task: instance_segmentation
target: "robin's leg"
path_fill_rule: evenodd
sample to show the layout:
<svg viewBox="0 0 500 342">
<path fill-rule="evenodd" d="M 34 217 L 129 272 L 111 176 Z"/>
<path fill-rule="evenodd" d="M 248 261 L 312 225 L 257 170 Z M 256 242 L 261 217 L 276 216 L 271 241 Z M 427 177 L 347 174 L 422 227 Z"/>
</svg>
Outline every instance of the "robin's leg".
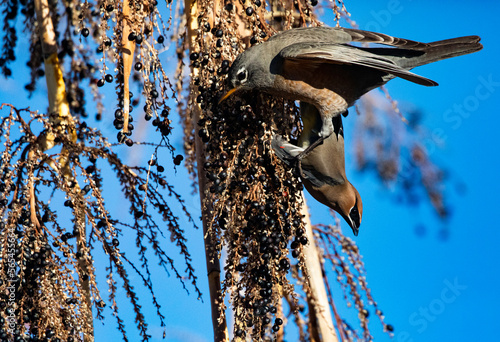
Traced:
<svg viewBox="0 0 500 342">
<path fill-rule="evenodd" d="M 316 141 L 305 149 L 295 157 L 297 164 L 298 169 L 302 178 L 306 178 L 305 177 L 302 170 L 302 159 L 306 158 L 314 148 L 323 143 L 324 139 L 325 138 L 319 137 Z"/>
<path fill-rule="evenodd" d="M 302 160 L 298 159 L 297 160 L 297 169 L 299 169 L 299 174 L 302 179 L 306 178 L 306 176 L 304 176 L 304 172 L 302 172 Z"/>
<path fill-rule="evenodd" d="M 321 130 L 318 134 L 319 137 L 324 138 L 324 139 L 329 137 L 334 131 L 334 128 L 332 120 L 332 116 L 326 116 L 328 117 L 323 117 Z"/>
<path fill-rule="evenodd" d="M 316 140 L 310 145 L 295 157 L 299 162 L 303 159 L 307 157 L 314 148 L 323 143 L 324 139 L 323 137 L 320 137 Z"/>
<path fill-rule="evenodd" d="M 338 116 L 343 115 L 345 118 L 348 114 L 348 112 L 347 108 L 338 108 L 338 111 L 329 112 L 328 115 L 326 115 L 320 114 L 322 123 L 320 133 L 319 131 L 318 136 L 323 138 L 325 139 L 329 137 L 330 135 L 334 133 L 335 129 L 334 123 L 334 119 L 340 117 Z"/>
<path fill-rule="evenodd" d="M 342 127 L 342 123 L 340 119 L 340 127 L 335 127 L 333 118 L 339 118 L 340 113 L 335 115 L 323 117 L 322 123 L 321 132 L 317 133 L 317 139 L 310 145 L 300 153 L 296 157 L 299 162 L 300 167 L 300 161 L 308 156 L 313 149 L 319 145 L 332 134 L 336 132 L 340 128 Z M 348 111 L 346 110 L 340 114 L 344 116 L 348 116 Z M 339 120 L 335 120 L 336 122 Z"/>
</svg>

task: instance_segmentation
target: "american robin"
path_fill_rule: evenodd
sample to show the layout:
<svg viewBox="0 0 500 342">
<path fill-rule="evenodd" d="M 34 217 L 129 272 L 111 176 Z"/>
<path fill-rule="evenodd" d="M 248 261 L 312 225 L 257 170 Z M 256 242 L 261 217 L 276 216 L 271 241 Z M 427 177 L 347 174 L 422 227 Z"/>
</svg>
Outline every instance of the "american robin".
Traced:
<svg viewBox="0 0 500 342">
<path fill-rule="evenodd" d="M 424 86 L 436 86 L 437 82 L 410 72 L 412 68 L 444 59 L 475 52 L 481 50 L 480 36 L 469 36 L 428 43 L 423 43 L 372 32 L 345 28 L 311 27 L 293 29 L 279 33 L 261 44 L 251 47 L 239 55 L 231 66 L 228 77 L 230 88 L 220 101 L 241 90 L 257 90 L 288 99 L 309 103 L 315 106 L 321 115 L 322 125 L 318 140 L 298 157 L 303 157 L 324 139 L 334 132 L 332 118 L 343 113 L 361 96 L 367 92 L 386 83 L 392 78 L 399 77 Z M 348 44 L 352 42 L 361 43 L 376 43 L 391 46 L 390 48 L 378 47 L 361 47 Z"/>
<path fill-rule="evenodd" d="M 300 175 L 305 187 L 312 196 L 318 201 L 338 212 L 347 222 L 357 237 L 362 217 L 362 202 L 359 193 L 347 179 L 345 171 L 344 148 L 344 139 L 342 121 L 342 116 L 336 116 L 331 119 L 333 124 L 334 132 L 302 159 L 298 161 L 297 156 L 319 139 L 318 133 L 322 125 L 322 121 L 318 111 L 314 106 L 306 103 L 301 103 L 301 115 L 303 122 L 303 129 L 297 146 L 288 142 L 278 135 L 274 135 L 271 145 L 278 157 L 288 165 L 293 167 L 299 162 Z"/>
</svg>

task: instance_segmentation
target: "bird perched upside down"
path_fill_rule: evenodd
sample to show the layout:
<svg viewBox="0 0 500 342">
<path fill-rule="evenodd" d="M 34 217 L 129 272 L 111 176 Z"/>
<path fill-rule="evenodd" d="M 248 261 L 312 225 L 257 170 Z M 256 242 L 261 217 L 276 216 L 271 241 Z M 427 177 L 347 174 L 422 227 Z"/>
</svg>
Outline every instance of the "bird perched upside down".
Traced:
<svg viewBox="0 0 500 342">
<path fill-rule="evenodd" d="M 362 203 L 360 195 L 353 185 L 347 180 L 345 169 L 344 146 L 344 137 L 341 115 L 333 118 L 334 133 L 328 137 L 301 160 L 297 160 L 297 156 L 319 139 L 318 133 L 322 123 L 319 113 L 315 107 L 306 103 L 301 103 L 301 115 L 303 122 L 303 130 L 296 146 L 286 141 L 279 135 L 274 136 L 271 144 L 278 157 L 289 166 L 294 166 L 298 164 L 301 178 L 306 189 L 316 200 L 333 209 L 341 215 L 351 227 L 355 235 L 357 236 L 362 218 Z"/>
<path fill-rule="evenodd" d="M 295 28 L 279 33 L 263 43 L 249 48 L 238 56 L 231 66 L 228 79 L 231 87 L 220 101 L 241 90 L 257 90 L 288 99 L 309 103 L 316 107 L 322 119 L 322 126 L 319 133 L 319 139 L 297 157 L 303 158 L 324 139 L 330 136 L 334 130 L 332 119 L 344 112 L 361 96 L 367 92 L 386 83 L 392 78 L 399 77 L 415 83 L 427 86 L 437 86 L 436 82 L 408 71 L 415 67 L 444 59 L 471 53 L 481 50 L 480 38 L 476 36 L 469 36 L 428 43 L 423 43 L 372 32 L 354 29 L 322 27 Z M 391 47 L 361 47 L 350 45 L 351 42 L 383 44 Z"/>
</svg>

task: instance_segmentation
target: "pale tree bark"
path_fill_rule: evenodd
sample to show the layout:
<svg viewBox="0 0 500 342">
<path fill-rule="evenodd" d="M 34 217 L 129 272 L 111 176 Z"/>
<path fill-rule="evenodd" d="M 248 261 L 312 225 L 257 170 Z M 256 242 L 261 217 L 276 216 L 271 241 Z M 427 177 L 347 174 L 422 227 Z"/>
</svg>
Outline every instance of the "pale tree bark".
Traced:
<svg viewBox="0 0 500 342">
<path fill-rule="evenodd" d="M 130 100 L 129 93 L 130 76 L 133 62 L 134 60 L 135 45 L 136 45 L 135 41 L 131 41 L 127 38 L 132 31 L 129 23 L 130 19 L 130 4 L 128 0 L 123 1 L 122 44 L 121 49 L 122 53 L 124 82 L 123 97 L 124 102 L 123 107 L 124 120 L 123 129 L 124 133 L 128 132 Z"/>
<path fill-rule="evenodd" d="M 73 144 L 77 139 L 73 119 L 70 112 L 61 66 L 58 57 L 58 48 L 49 6 L 47 0 L 35 0 L 35 8 L 44 59 L 45 75 L 48 93 L 49 111 L 49 121 L 58 132 L 64 134 Z M 94 342 L 93 320 L 91 302 L 91 295 L 86 258 L 80 258 L 77 265 L 77 269 L 85 303 L 83 303 L 82 307 L 88 326 L 84 335 L 84 342 Z M 72 174 L 69 161 L 69 152 L 63 144 L 57 165 L 53 162 L 49 162 L 50 166 L 59 172 L 64 177 L 75 184 L 73 195 L 81 202 L 82 194 L 76 180 Z M 85 247 L 86 243 L 85 214 L 81 205 L 75 205 L 75 225 L 78 229 L 77 240 L 77 251 L 83 254 L 87 252 Z M 55 135 L 51 132 L 44 132 L 39 138 L 35 147 L 45 151 L 55 146 Z M 32 212 L 36 204 L 34 191 L 32 191 L 30 202 Z M 37 223 L 38 219 L 33 221 Z"/>
<path fill-rule="evenodd" d="M 303 249 L 305 264 L 305 273 L 308 279 L 305 280 L 309 282 L 309 290 L 306 291 L 310 318 L 309 320 L 310 328 L 311 341 L 324 342 L 337 342 L 338 338 L 334 327 L 325 285 L 323 278 L 320 256 L 314 238 L 312 226 L 307 205 L 303 196 L 304 203 L 302 209 L 302 214 L 304 218 L 306 234 L 309 242 Z"/>
<path fill-rule="evenodd" d="M 195 134 L 195 147 L 199 190 L 202 213 L 203 229 L 206 259 L 207 275 L 209 284 L 210 300 L 214 337 L 214 342 L 222 342 L 229 341 L 228 332 L 225 313 L 223 309 L 223 297 L 222 297 L 220 276 L 221 272 L 220 263 L 216 250 L 216 243 L 213 235 L 209 230 L 207 219 L 211 204 L 205 202 L 205 192 L 207 187 L 207 183 L 203 168 L 205 152 L 202 140 Z M 185 9 L 188 31 L 188 39 L 191 52 L 193 49 L 195 36 L 198 25 L 197 19 L 198 13 L 197 2 L 194 0 L 185 0 Z M 197 123 L 200 118 L 200 107 L 196 105 L 193 108 L 193 122 Z M 197 69 L 191 69 L 192 77 L 196 77 Z"/>
</svg>

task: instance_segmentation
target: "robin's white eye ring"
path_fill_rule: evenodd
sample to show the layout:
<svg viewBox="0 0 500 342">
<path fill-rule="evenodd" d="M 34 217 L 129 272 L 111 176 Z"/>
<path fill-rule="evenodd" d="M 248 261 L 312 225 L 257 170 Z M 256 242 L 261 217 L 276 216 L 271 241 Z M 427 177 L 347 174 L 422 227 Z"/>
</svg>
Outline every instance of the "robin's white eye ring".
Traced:
<svg viewBox="0 0 500 342">
<path fill-rule="evenodd" d="M 237 77 L 239 81 L 243 81 L 247 79 L 247 71 L 245 70 L 240 71 L 237 75 Z"/>
</svg>

